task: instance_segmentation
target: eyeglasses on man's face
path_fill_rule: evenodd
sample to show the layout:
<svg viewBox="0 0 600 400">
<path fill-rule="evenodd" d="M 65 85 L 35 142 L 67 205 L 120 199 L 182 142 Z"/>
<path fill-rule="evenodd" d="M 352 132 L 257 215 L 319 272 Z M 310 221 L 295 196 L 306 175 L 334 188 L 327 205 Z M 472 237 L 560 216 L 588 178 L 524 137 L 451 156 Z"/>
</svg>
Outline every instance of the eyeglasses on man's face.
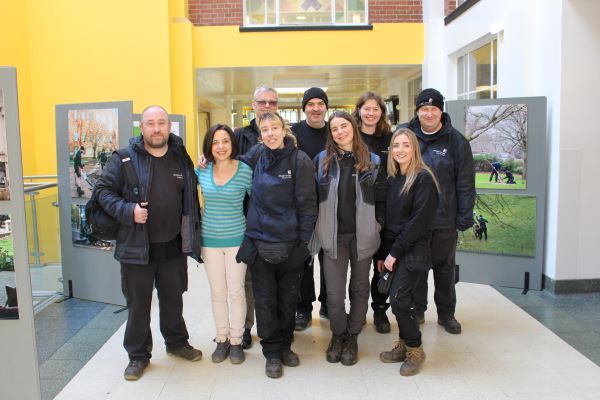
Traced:
<svg viewBox="0 0 600 400">
<path fill-rule="evenodd" d="M 256 103 L 257 104 L 262 107 L 277 106 L 278 102 L 277 100 L 254 100 Z"/>
</svg>

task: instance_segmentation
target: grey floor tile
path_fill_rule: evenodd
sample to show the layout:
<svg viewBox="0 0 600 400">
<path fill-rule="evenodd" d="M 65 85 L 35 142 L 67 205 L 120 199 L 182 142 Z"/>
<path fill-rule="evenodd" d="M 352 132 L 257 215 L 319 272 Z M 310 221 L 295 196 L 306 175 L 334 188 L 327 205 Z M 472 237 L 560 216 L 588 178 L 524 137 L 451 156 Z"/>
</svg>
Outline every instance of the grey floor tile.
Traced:
<svg viewBox="0 0 600 400">
<path fill-rule="evenodd" d="M 104 343 L 79 343 L 67 342 L 54 353 L 51 357 L 52 360 L 70 360 L 91 359 L 95 353 L 99 350 Z"/>
</svg>

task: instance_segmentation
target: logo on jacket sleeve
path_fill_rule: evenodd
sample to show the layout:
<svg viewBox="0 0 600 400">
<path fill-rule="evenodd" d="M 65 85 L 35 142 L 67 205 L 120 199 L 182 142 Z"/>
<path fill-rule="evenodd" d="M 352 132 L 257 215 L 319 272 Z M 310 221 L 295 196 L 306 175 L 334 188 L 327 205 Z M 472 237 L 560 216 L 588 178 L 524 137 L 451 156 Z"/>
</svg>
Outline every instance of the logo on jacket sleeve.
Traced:
<svg viewBox="0 0 600 400">
<path fill-rule="evenodd" d="M 444 157 L 445 157 L 447 153 L 447 149 L 444 148 L 442 151 L 439 150 L 435 150 L 434 148 L 433 153 L 435 153 L 437 155 Z"/>
</svg>

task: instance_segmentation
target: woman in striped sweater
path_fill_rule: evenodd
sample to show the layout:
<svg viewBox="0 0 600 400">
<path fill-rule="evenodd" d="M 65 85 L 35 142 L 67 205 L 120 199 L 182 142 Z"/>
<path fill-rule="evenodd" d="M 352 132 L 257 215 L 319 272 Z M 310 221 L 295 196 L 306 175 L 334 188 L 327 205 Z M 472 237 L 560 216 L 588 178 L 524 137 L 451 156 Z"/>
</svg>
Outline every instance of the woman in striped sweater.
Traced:
<svg viewBox="0 0 600 400">
<path fill-rule="evenodd" d="M 226 125 L 218 124 L 211 127 L 205 136 L 203 144 L 203 152 L 207 161 L 206 167 L 196 169 L 204 200 L 201 233 L 202 256 L 211 289 L 212 308 L 216 327 L 216 349 L 212 355 L 212 362 L 223 362 L 228 356 L 233 364 L 241 364 L 245 359 L 242 343 L 246 313 L 246 301 L 244 287 L 246 264 L 236 262 L 236 255 L 243 240 L 246 227 L 243 205 L 245 194 L 250 192 L 252 184 L 252 171 L 250 167 L 235 159 L 238 147 L 232 130 Z"/>
</svg>

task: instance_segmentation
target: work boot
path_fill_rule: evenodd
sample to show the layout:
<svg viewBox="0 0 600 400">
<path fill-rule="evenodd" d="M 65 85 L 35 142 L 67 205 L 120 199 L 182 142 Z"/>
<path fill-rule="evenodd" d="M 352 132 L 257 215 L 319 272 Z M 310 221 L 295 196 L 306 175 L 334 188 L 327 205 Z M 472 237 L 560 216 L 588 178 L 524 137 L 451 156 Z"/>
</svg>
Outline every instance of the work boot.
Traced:
<svg viewBox="0 0 600 400">
<path fill-rule="evenodd" d="M 324 319 L 329 319 L 327 304 L 321 304 L 319 312 L 319 316 Z"/>
<path fill-rule="evenodd" d="M 343 342 L 345 338 L 345 335 L 337 335 L 333 334 L 328 346 L 326 353 L 326 360 L 331 363 L 336 363 L 340 362 L 342 353 Z"/>
<path fill-rule="evenodd" d="M 250 349 L 252 346 L 252 340 L 251 329 L 249 328 L 245 328 L 242 338 L 242 348 L 245 349 Z"/>
<path fill-rule="evenodd" d="M 211 357 L 213 362 L 215 363 L 219 363 L 223 361 L 228 357 L 230 350 L 230 344 L 229 340 L 224 341 L 226 342 L 217 342 L 217 346 Z"/>
<path fill-rule="evenodd" d="M 174 349 L 167 348 L 167 355 L 179 357 L 185 359 L 189 361 L 199 361 L 202 357 L 202 352 L 199 350 L 194 348 L 188 344 L 184 345 Z"/>
<path fill-rule="evenodd" d="M 267 359 L 265 369 L 266 376 L 270 378 L 280 378 L 282 375 L 282 363 L 280 359 L 278 358 L 269 358 L 271 359 Z"/>
<path fill-rule="evenodd" d="M 297 312 L 295 318 L 295 330 L 298 331 L 302 331 L 306 329 L 311 325 L 312 319 L 312 315 L 309 313 L 301 312 Z"/>
<path fill-rule="evenodd" d="M 406 346 L 406 358 L 401 366 L 400 371 L 401 376 L 412 376 L 418 373 L 426 357 L 422 345 L 418 347 L 412 347 Z"/>
<path fill-rule="evenodd" d="M 380 360 L 385 363 L 395 363 L 400 362 L 405 360 L 406 356 L 406 352 L 407 350 L 404 342 L 401 338 L 400 340 L 396 342 L 393 349 L 389 351 L 381 352 L 380 355 Z"/>
<path fill-rule="evenodd" d="M 416 311 L 416 315 L 417 323 L 420 324 L 424 324 L 425 322 L 425 317 L 424 312 L 422 312 Z"/>
<path fill-rule="evenodd" d="M 358 360 L 358 353 L 357 334 L 348 334 L 344 340 L 342 346 L 341 363 L 346 366 L 350 366 L 356 364 Z"/>
<path fill-rule="evenodd" d="M 245 355 L 241 344 L 239 345 L 231 345 L 230 350 L 230 360 L 232 364 L 240 364 L 244 362 L 245 360 Z"/>
<path fill-rule="evenodd" d="M 385 309 L 374 309 L 374 324 L 377 332 L 382 334 L 389 333 L 391 328 L 388 317 L 387 317 Z"/>
<path fill-rule="evenodd" d="M 138 380 L 143 374 L 145 369 L 149 363 L 149 359 L 143 360 L 131 360 L 126 368 L 124 372 L 124 379 L 129 381 Z"/>
<path fill-rule="evenodd" d="M 283 364 L 284 365 L 290 367 L 295 367 L 299 365 L 300 361 L 298 355 L 290 349 L 283 349 L 282 352 L 281 360 Z"/>
<path fill-rule="evenodd" d="M 442 318 L 443 317 L 438 317 L 438 324 L 444 326 L 445 330 L 449 333 L 454 334 L 460 334 L 462 330 L 461 328 L 461 324 L 456 320 L 454 316 L 450 316 L 452 317 L 448 317 Z"/>
</svg>

